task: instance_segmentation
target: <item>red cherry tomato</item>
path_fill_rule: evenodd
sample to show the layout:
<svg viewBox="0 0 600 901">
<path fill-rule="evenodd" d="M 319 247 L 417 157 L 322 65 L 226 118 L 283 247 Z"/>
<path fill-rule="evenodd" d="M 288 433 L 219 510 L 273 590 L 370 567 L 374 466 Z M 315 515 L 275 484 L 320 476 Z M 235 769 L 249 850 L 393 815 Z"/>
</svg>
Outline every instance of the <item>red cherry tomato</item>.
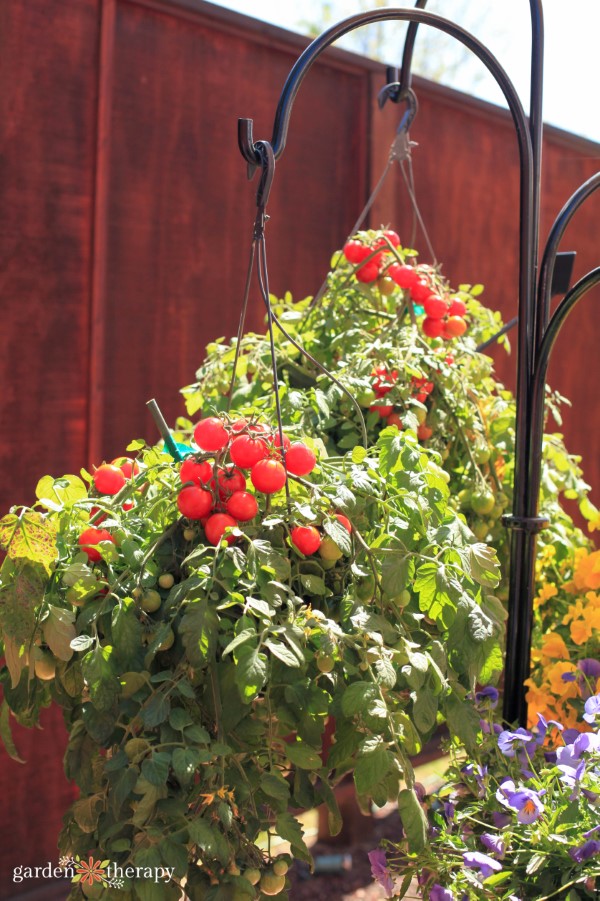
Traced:
<svg viewBox="0 0 600 901">
<path fill-rule="evenodd" d="M 373 259 L 358 269 L 355 273 L 357 280 L 363 283 L 370 283 L 376 280 L 379 275 L 379 264 Z"/>
<path fill-rule="evenodd" d="M 387 273 L 396 283 L 400 287 L 404 290 L 411 290 L 419 279 L 416 269 L 412 266 L 394 263 L 387 269 Z"/>
<path fill-rule="evenodd" d="M 109 541 L 116 544 L 114 537 L 107 530 L 90 527 L 82 532 L 78 539 L 78 543 L 87 555 L 90 562 L 97 562 L 101 560 L 101 552 L 94 546 L 103 541 Z"/>
<path fill-rule="evenodd" d="M 123 488 L 126 483 L 126 476 L 119 467 L 112 464 L 103 464 L 94 471 L 93 478 L 94 484 L 97 491 L 102 494 L 115 495 Z"/>
<path fill-rule="evenodd" d="M 410 292 L 412 300 L 417 303 L 423 303 L 432 294 L 431 287 L 426 279 L 422 278 L 418 278 L 414 285 L 410 288 Z"/>
<path fill-rule="evenodd" d="M 374 405 L 369 409 L 376 411 L 380 417 L 384 418 L 389 416 L 393 411 L 393 405 L 389 404 L 383 405 Z"/>
<path fill-rule="evenodd" d="M 197 462 L 192 458 L 188 458 L 182 462 L 179 474 L 182 483 L 191 482 L 200 487 L 209 483 L 213 476 L 213 466 L 207 461 Z"/>
<path fill-rule="evenodd" d="M 465 303 L 459 299 L 455 299 L 451 301 L 448 311 L 449 316 L 464 316 L 467 311 Z"/>
<path fill-rule="evenodd" d="M 273 459 L 261 459 L 252 467 L 250 475 L 252 483 L 257 490 L 266 494 L 272 494 L 282 489 L 286 482 L 286 471 L 282 463 Z"/>
<path fill-rule="evenodd" d="M 431 293 L 425 300 L 423 304 L 426 316 L 433 319 L 440 319 L 444 317 L 448 310 L 448 306 L 445 300 L 437 295 Z"/>
<path fill-rule="evenodd" d="M 458 337 L 464 334 L 467 328 L 467 325 L 464 319 L 460 316 L 451 316 L 445 321 L 443 335 L 447 339 Z"/>
<path fill-rule="evenodd" d="M 231 459 L 234 464 L 245 469 L 250 468 L 259 461 L 265 458 L 268 452 L 267 444 L 262 438 L 249 435 L 240 435 L 234 439 L 230 447 L 229 454 Z"/>
<path fill-rule="evenodd" d="M 108 518 L 108 514 L 102 511 L 100 507 L 95 505 L 90 508 L 89 517 L 90 519 L 95 518 L 96 514 L 103 514 L 96 517 L 94 521 L 94 525 L 98 525 Z"/>
<path fill-rule="evenodd" d="M 395 426 L 398 430 L 402 430 L 403 426 L 402 420 L 398 412 L 392 412 L 387 419 L 387 425 L 391 426 Z"/>
<path fill-rule="evenodd" d="M 386 230 L 382 233 L 394 247 L 400 246 L 400 238 L 396 232 L 392 230 Z"/>
<path fill-rule="evenodd" d="M 233 466 L 228 466 L 224 469 L 219 469 L 217 473 L 217 482 L 219 495 L 222 500 L 225 499 L 235 492 L 240 491 L 244 491 L 246 487 L 246 478 L 241 470 Z M 214 479 L 211 483 L 211 488 L 214 488 Z"/>
<path fill-rule="evenodd" d="M 335 514 L 336 519 L 340 522 L 343 527 L 350 533 L 352 532 L 352 526 L 349 519 L 345 515 L 337 513 L 339 514 Z"/>
<path fill-rule="evenodd" d="M 274 434 L 272 443 L 275 449 L 280 449 L 281 445 L 280 437 L 277 429 Z M 283 446 L 286 452 L 290 448 L 291 444 L 289 437 L 284 434 L 283 437 Z"/>
<path fill-rule="evenodd" d="M 221 513 L 217 513 L 209 517 L 204 526 L 207 541 L 215 546 L 219 544 L 227 528 L 235 528 L 238 524 L 236 520 L 230 515 Z M 235 536 L 230 534 L 226 537 L 226 541 L 230 544 L 235 541 Z"/>
<path fill-rule="evenodd" d="M 299 551 L 306 556 L 313 554 L 319 549 L 321 542 L 321 537 L 319 531 L 313 526 L 297 526 L 292 528 L 290 534 L 292 542 Z"/>
<path fill-rule="evenodd" d="M 255 497 L 250 493 L 244 490 L 234 491 L 227 500 L 225 505 L 227 512 L 238 521 L 245 522 L 252 519 L 257 515 L 259 507 Z"/>
<path fill-rule="evenodd" d="M 223 422 L 217 417 L 207 417 L 199 421 L 195 427 L 194 432 L 194 439 L 197 445 L 204 450 L 209 451 L 219 451 L 226 447 L 229 441 L 229 434 Z"/>
<path fill-rule="evenodd" d="M 309 474 L 314 468 L 316 464 L 316 456 L 314 452 L 302 442 L 294 442 L 287 450 L 285 455 L 286 467 L 289 472 L 297 476 L 303 476 Z"/>
<path fill-rule="evenodd" d="M 129 480 L 140 472 L 140 468 L 137 461 L 121 457 L 113 459 L 112 464 L 117 466 L 121 469 L 127 480 Z"/>
<path fill-rule="evenodd" d="M 441 319 L 433 319 L 427 316 L 422 323 L 422 330 L 427 337 L 432 338 L 440 337 L 444 330 L 444 321 Z"/>
<path fill-rule="evenodd" d="M 417 436 L 419 440 L 424 441 L 428 440 L 433 434 L 433 429 L 424 423 L 418 426 L 417 432 Z"/>
<path fill-rule="evenodd" d="M 366 258 L 371 253 L 369 247 L 356 240 L 349 240 L 344 246 L 343 251 L 344 255 L 349 262 L 353 264 L 357 264 Z"/>
<path fill-rule="evenodd" d="M 240 432 L 247 428 L 248 424 L 247 420 L 243 418 L 240 418 L 231 423 L 231 430 L 235 433 Z"/>
<path fill-rule="evenodd" d="M 129 501 L 125 501 L 122 505 L 122 509 L 126 512 L 134 508 L 135 504 L 132 500 L 127 500 Z"/>
<path fill-rule="evenodd" d="M 208 515 L 212 508 L 213 504 L 213 497 L 211 492 L 194 485 L 185 487 L 179 492 L 177 499 L 177 505 L 181 514 L 191 520 L 199 520 Z"/>
</svg>

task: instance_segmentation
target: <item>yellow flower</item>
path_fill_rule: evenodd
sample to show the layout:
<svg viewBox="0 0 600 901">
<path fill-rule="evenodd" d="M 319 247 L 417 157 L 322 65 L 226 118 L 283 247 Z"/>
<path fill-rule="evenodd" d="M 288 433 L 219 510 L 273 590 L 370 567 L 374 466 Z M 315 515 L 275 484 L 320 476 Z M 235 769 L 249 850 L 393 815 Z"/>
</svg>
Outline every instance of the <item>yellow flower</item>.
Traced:
<svg viewBox="0 0 600 901">
<path fill-rule="evenodd" d="M 588 522 L 588 531 L 593 532 L 600 529 L 600 510 L 595 510 L 594 514 L 590 518 Z"/>
<path fill-rule="evenodd" d="M 548 659 L 563 660 L 569 660 L 570 655 L 566 645 L 562 636 L 554 632 L 548 632 L 544 634 L 542 641 L 542 655 Z"/>
<path fill-rule="evenodd" d="M 558 594 L 558 590 L 555 585 L 548 583 L 542 584 L 542 586 L 538 594 L 534 600 L 534 609 L 538 609 L 548 600 Z"/>
<path fill-rule="evenodd" d="M 576 569 L 574 575 L 574 582 L 579 589 L 596 589 L 600 588 L 600 551 L 595 551 L 577 561 Z"/>
<path fill-rule="evenodd" d="M 550 686 L 552 693 L 562 700 L 578 697 L 579 691 L 576 682 L 565 682 L 562 677 L 566 673 L 577 673 L 577 667 L 573 664 L 567 661 L 560 661 L 545 670 L 545 675 Z"/>
<path fill-rule="evenodd" d="M 576 645 L 581 645 L 586 643 L 591 638 L 593 630 L 589 622 L 584 619 L 576 619 L 571 622 L 570 629 L 571 638 Z"/>
</svg>

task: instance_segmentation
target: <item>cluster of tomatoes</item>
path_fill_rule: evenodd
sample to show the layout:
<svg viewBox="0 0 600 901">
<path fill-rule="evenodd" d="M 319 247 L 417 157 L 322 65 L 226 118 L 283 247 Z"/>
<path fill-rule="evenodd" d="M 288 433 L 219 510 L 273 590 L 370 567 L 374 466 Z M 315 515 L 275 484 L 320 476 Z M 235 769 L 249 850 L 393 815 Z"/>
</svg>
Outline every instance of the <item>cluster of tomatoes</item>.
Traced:
<svg viewBox="0 0 600 901">
<path fill-rule="evenodd" d="M 396 369 L 390 370 L 382 365 L 374 368 L 371 374 L 373 378 L 372 386 L 377 401 L 385 401 L 387 394 L 391 391 L 398 379 L 398 373 Z M 400 430 L 404 427 L 400 412 L 393 404 L 383 402 L 374 404 L 370 407 L 377 412 L 385 421 L 387 426 L 393 426 Z M 425 404 L 429 396 L 434 389 L 434 383 L 425 377 L 421 378 L 413 376 L 411 380 L 413 397 L 422 404 Z M 423 415 L 423 421 L 418 424 L 417 437 L 422 441 L 427 440 L 432 436 L 433 430 L 426 424 L 424 411 L 419 408 L 418 415 Z"/>
<path fill-rule="evenodd" d="M 297 525 L 290 530 L 290 537 L 293 544 L 304 556 L 309 556 L 318 552 L 322 559 L 326 561 L 336 561 L 344 554 L 330 536 L 322 534 L 316 526 L 310 525 Z M 352 533 L 352 526 L 349 519 L 345 515 L 337 513 L 335 517 L 348 533 Z"/>
<path fill-rule="evenodd" d="M 180 478 L 183 485 L 178 494 L 177 503 L 180 513 L 188 519 L 202 522 L 208 543 L 218 545 L 226 531 L 251 520 L 257 515 L 259 507 L 256 495 L 248 490 L 247 473 L 255 491 L 269 496 L 284 488 L 289 474 L 300 477 L 308 475 L 316 465 L 316 456 L 308 446 L 301 441 L 291 442 L 287 436 L 283 436 L 283 452 L 282 456 L 280 434 L 259 423 L 249 423 L 244 419 L 237 419 L 230 422 L 215 416 L 201 419 L 194 428 L 194 439 L 201 452 L 211 455 L 211 459 L 197 459 L 200 455 L 188 457 L 181 465 Z M 231 543 L 235 538 L 229 534 L 225 539 Z"/>
<path fill-rule="evenodd" d="M 133 477 L 141 471 L 137 462 L 125 457 L 120 457 L 109 463 L 102 464 L 94 472 L 92 479 L 95 490 L 99 495 L 113 496 L 119 493 Z M 106 529 L 97 528 L 97 525 L 107 518 L 98 506 L 92 506 L 90 513 L 90 518 L 96 524 L 91 526 L 80 534 L 78 542 L 87 555 L 90 562 L 97 562 L 102 558 L 97 546 L 104 541 L 115 543 L 114 536 Z M 132 509 L 134 502 L 130 499 L 123 502 L 122 507 L 125 511 Z"/>
<path fill-rule="evenodd" d="M 393 231 L 382 231 L 382 236 L 369 243 L 353 238 L 343 246 L 343 253 L 348 262 L 359 267 L 353 272 L 358 281 L 369 284 L 376 282 L 380 292 L 387 295 L 392 293 L 396 285 L 408 293 L 412 302 L 423 307 L 425 315 L 421 323 L 422 332 L 429 338 L 441 338 L 449 340 L 463 335 L 468 327 L 465 320 L 466 306 L 460 298 L 447 298 L 442 296 L 430 280 L 428 269 L 400 263 L 392 256 L 393 248 L 400 247 L 400 237 Z"/>
</svg>

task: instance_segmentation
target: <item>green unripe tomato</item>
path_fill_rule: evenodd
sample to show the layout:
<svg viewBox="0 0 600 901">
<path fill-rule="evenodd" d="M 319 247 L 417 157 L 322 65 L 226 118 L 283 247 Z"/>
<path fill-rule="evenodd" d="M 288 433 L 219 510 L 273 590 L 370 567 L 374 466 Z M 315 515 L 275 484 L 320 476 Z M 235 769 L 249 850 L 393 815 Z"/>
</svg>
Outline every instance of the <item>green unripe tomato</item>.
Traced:
<svg viewBox="0 0 600 901">
<path fill-rule="evenodd" d="M 159 592 L 153 589 L 146 589 L 143 593 L 141 598 L 140 605 L 143 610 L 148 613 L 152 613 L 157 611 L 161 605 L 162 600 Z"/>
<path fill-rule="evenodd" d="M 355 585 L 355 591 L 357 599 L 363 601 L 368 601 L 372 599 L 375 589 L 375 579 L 372 573 L 367 576 L 359 580 Z"/>
<path fill-rule="evenodd" d="M 161 652 L 165 651 L 169 649 L 173 646 L 175 639 L 174 630 L 170 629 L 166 636 L 158 647 L 156 652 Z"/>
<path fill-rule="evenodd" d="M 495 498 L 493 493 L 487 488 L 479 488 L 472 492 L 471 507 L 475 513 L 483 516 L 491 512 L 495 504 Z"/>
<path fill-rule="evenodd" d="M 329 536 L 325 536 L 322 540 L 318 550 L 318 552 L 321 558 L 326 561 L 337 561 L 343 556 L 343 552 Z"/>
<path fill-rule="evenodd" d="M 470 508 L 471 505 L 472 491 L 471 489 L 466 488 L 459 491 L 457 496 L 461 509 L 465 510 Z"/>
<path fill-rule="evenodd" d="M 247 868 L 243 874 L 243 878 L 247 881 L 252 885 L 257 885 L 261 878 L 261 871 L 257 868 Z"/>
<path fill-rule="evenodd" d="M 196 534 L 194 530 L 190 528 L 185 528 L 183 531 L 183 537 L 185 541 L 189 542 L 193 541 L 196 536 Z"/>
<path fill-rule="evenodd" d="M 163 573 L 159 576 L 158 581 L 159 586 L 164 589 L 169 589 L 175 584 L 175 579 L 172 573 Z"/>
<path fill-rule="evenodd" d="M 272 868 L 275 875 L 279 876 L 283 876 L 287 873 L 289 869 L 289 865 L 287 861 L 283 858 L 278 858 L 273 864 Z"/>
<path fill-rule="evenodd" d="M 277 875 L 273 872 L 267 871 L 261 877 L 259 886 L 262 893 L 268 896 L 275 896 L 281 893 L 285 886 L 286 879 L 285 875 Z"/>
<path fill-rule="evenodd" d="M 479 517 L 476 517 L 470 525 L 473 532 L 475 536 L 478 540 L 483 541 L 486 537 L 488 533 L 488 527 L 487 522 Z"/>
<path fill-rule="evenodd" d="M 330 673 L 334 669 L 335 663 L 334 659 L 331 655 L 325 654 L 318 654 L 316 657 L 316 663 L 318 670 L 322 673 Z M 274 871 L 278 875 L 282 875 L 276 871 L 274 866 Z M 287 872 L 287 864 L 286 869 L 284 872 Z"/>
<path fill-rule="evenodd" d="M 359 405 L 364 408 L 369 408 L 376 399 L 376 395 L 373 389 L 366 389 L 358 395 L 356 399 Z"/>
<path fill-rule="evenodd" d="M 483 444 L 476 444 L 473 451 L 474 459 L 478 464 L 482 465 L 488 462 L 491 456 L 491 449 L 487 445 Z"/>
<path fill-rule="evenodd" d="M 51 652 L 35 646 L 33 650 L 34 668 L 35 674 L 38 679 L 45 681 L 49 681 L 55 678 L 56 670 L 56 659 Z"/>
<path fill-rule="evenodd" d="M 411 593 L 407 589 L 403 589 L 398 595 L 394 596 L 389 599 L 391 604 L 398 607 L 403 608 L 407 606 L 410 602 L 411 598 Z"/>
<path fill-rule="evenodd" d="M 418 421 L 419 425 L 424 425 L 427 415 L 427 410 L 423 408 L 419 407 L 414 407 L 413 411 Z"/>
</svg>

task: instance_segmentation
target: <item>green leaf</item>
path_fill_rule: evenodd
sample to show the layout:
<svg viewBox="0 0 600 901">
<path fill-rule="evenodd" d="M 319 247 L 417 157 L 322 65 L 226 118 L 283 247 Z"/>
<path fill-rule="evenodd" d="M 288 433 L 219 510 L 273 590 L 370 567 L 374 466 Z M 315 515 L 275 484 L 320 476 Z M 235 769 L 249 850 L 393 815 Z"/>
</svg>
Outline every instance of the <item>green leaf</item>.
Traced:
<svg viewBox="0 0 600 901">
<path fill-rule="evenodd" d="M 319 782 L 318 790 L 327 808 L 328 814 L 328 825 L 329 831 L 332 836 L 338 835 L 341 831 L 343 825 L 343 821 L 335 793 L 327 781 L 324 779 Z"/>
<path fill-rule="evenodd" d="M 332 520 L 325 520 L 323 524 L 323 528 L 327 535 L 331 537 L 334 542 L 345 555 L 350 556 L 352 553 L 352 542 L 350 534 L 347 530 L 336 518 Z"/>
<path fill-rule="evenodd" d="M 171 759 L 171 754 L 166 752 L 153 752 L 151 756 L 144 759 L 142 763 L 142 767 L 141 771 L 144 778 L 150 783 L 158 786 L 163 785 L 167 781 Z"/>
<path fill-rule="evenodd" d="M 448 593 L 450 584 L 445 566 L 432 562 L 423 563 L 418 569 L 414 583 L 414 589 L 419 593 L 419 609 L 435 621 L 437 625 L 443 629 L 448 628 L 452 623 L 456 609 L 456 605 L 451 599 Z"/>
<path fill-rule="evenodd" d="M 301 574 L 300 580 L 305 590 L 310 594 L 320 596 L 325 596 L 331 593 L 325 584 L 324 580 L 320 577 L 313 574 Z"/>
<path fill-rule="evenodd" d="M 445 700 L 443 708 L 451 735 L 457 736 L 465 745 L 468 751 L 475 753 L 478 747 L 481 729 L 478 713 L 470 702 L 462 700 L 454 693 Z"/>
<path fill-rule="evenodd" d="M 112 638 L 121 668 L 134 669 L 139 662 L 142 649 L 142 626 L 137 614 L 137 606 L 132 598 L 127 597 L 114 607 L 111 620 Z"/>
<path fill-rule="evenodd" d="M 180 731 L 191 725 L 193 721 L 188 711 L 181 707 L 176 707 L 171 712 L 169 718 L 169 722 L 172 728 Z"/>
<path fill-rule="evenodd" d="M 171 703 L 169 697 L 163 694 L 156 693 L 150 700 L 140 711 L 140 716 L 145 727 L 152 728 L 164 722 L 168 719 L 171 707 Z"/>
<path fill-rule="evenodd" d="M 10 726 L 10 717 L 11 711 L 5 699 L 0 709 L 0 737 L 7 753 L 12 759 L 20 763 L 26 763 L 19 755 L 14 742 Z"/>
<path fill-rule="evenodd" d="M 173 751 L 172 760 L 173 770 L 176 777 L 183 788 L 187 788 L 192 783 L 198 761 L 198 754 L 196 750 L 192 748 L 177 748 Z"/>
<path fill-rule="evenodd" d="M 16 646 L 29 645 L 33 637 L 36 623 L 35 610 L 43 601 L 47 578 L 47 573 L 44 564 L 31 562 L 26 559 L 20 559 L 15 562 L 8 556 L 2 566 L 0 577 L 0 633 L 12 640 Z"/>
<path fill-rule="evenodd" d="M 76 637 L 76 632 L 74 624 L 75 615 L 72 611 L 50 605 L 48 606 L 49 614 L 43 624 L 43 631 L 45 640 L 50 649 L 57 658 L 64 661 L 70 660 L 73 655 L 73 649 L 71 643 Z"/>
<path fill-rule="evenodd" d="M 386 554 L 382 564 L 381 572 L 382 586 L 385 593 L 391 598 L 395 597 L 401 593 L 407 586 L 410 579 L 414 572 L 414 558 L 399 550 L 396 554 Z"/>
<path fill-rule="evenodd" d="M 39 480 L 35 490 L 36 496 L 42 505 L 53 510 L 69 509 L 80 500 L 87 498 L 88 492 L 86 485 L 77 475 L 68 474 L 56 479 L 50 476 L 45 476 Z"/>
<path fill-rule="evenodd" d="M 379 746 L 372 753 L 364 755 L 358 758 L 354 772 L 354 780 L 358 794 L 369 796 L 375 788 L 383 783 L 392 765 L 391 755 L 387 749 L 383 746 Z"/>
<path fill-rule="evenodd" d="M 361 445 L 356 445 L 353 449 L 351 453 L 351 458 L 353 463 L 357 465 L 361 464 L 365 459 L 368 455 L 368 451 Z"/>
<path fill-rule="evenodd" d="M 415 790 L 407 788 L 400 791 L 398 798 L 398 808 L 403 827 L 407 838 L 410 852 L 418 854 L 426 848 L 428 824 Z"/>
<path fill-rule="evenodd" d="M 431 692 L 421 688 L 418 692 L 414 702 L 412 714 L 415 727 L 423 734 L 427 733 L 435 726 L 436 722 L 438 707 L 438 700 Z"/>
<path fill-rule="evenodd" d="M 217 859 L 223 864 L 227 863 L 229 855 L 229 846 L 224 837 L 216 828 L 200 817 L 198 817 L 188 823 L 188 828 L 190 839 L 204 851 L 207 857 Z"/>
<path fill-rule="evenodd" d="M 379 698 L 379 692 L 376 686 L 371 683 L 361 682 L 357 682 L 352 684 L 347 688 L 342 697 L 342 710 L 345 716 L 351 716 L 358 713 L 369 713 L 375 700 Z"/>
<path fill-rule="evenodd" d="M 71 808 L 75 821 L 81 830 L 87 834 L 94 832 L 96 828 L 100 814 L 104 799 L 103 793 L 99 792 L 89 797 L 83 798 L 74 802 Z"/>
<path fill-rule="evenodd" d="M 249 628 L 243 630 L 229 642 L 222 652 L 222 656 L 225 656 L 230 653 L 238 647 L 252 639 L 257 639 L 257 634 L 255 628 Z"/>
<path fill-rule="evenodd" d="M 270 650 L 272 654 L 288 667 L 297 668 L 304 662 L 304 658 L 300 662 L 297 656 L 288 646 L 274 640 L 267 638 L 263 644 Z"/>
<path fill-rule="evenodd" d="M 268 796 L 287 803 L 290 797 L 290 786 L 287 780 L 277 772 L 272 773 L 266 773 L 261 777 L 260 786 L 263 792 Z"/>
<path fill-rule="evenodd" d="M 82 672 L 89 689 L 91 700 L 99 712 L 107 712 L 112 706 L 120 692 L 120 683 L 113 669 L 112 662 L 112 646 L 103 647 L 99 646 L 86 654 L 82 661 Z"/>
<path fill-rule="evenodd" d="M 267 656 L 255 649 L 250 649 L 243 645 L 239 650 L 240 655 L 236 663 L 235 678 L 242 700 L 246 703 L 250 703 L 258 694 L 267 680 L 268 670 Z"/>
<path fill-rule="evenodd" d="M 320 756 L 315 749 L 300 740 L 287 743 L 285 752 L 290 761 L 296 766 L 302 769 L 311 770 L 319 770 L 322 766 L 322 762 Z"/>
<path fill-rule="evenodd" d="M 496 587 L 500 580 L 500 566 L 496 552 L 486 544 L 477 542 L 469 547 L 469 556 L 471 575 L 474 580 L 485 587 L 492 588 Z"/>
<path fill-rule="evenodd" d="M 275 824 L 275 831 L 278 836 L 285 841 L 289 842 L 293 856 L 301 860 L 311 863 L 312 859 L 304 840 L 302 827 L 299 821 L 289 813 L 285 812 L 278 815 Z"/>
<path fill-rule="evenodd" d="M 248 554 L 249 562 L 261 568 L 267 568 L 273 571 L 278 581 L 285 582 L 288 580 L 290 573 L 290 562 L 288 557 L 283 555 L 274 549 L 270 542 L 260 539 L 256 539 L 251 542 Z"/>
<path fill-rule="evenodd" d="M 189 604 L 179 626 L 178 631 L 182 638 L 188 660 L 194 666 L 201 666 L 215 654 L 219 622 L 216 612 L 209 607 L 205 598 Z"/>
</svg>

